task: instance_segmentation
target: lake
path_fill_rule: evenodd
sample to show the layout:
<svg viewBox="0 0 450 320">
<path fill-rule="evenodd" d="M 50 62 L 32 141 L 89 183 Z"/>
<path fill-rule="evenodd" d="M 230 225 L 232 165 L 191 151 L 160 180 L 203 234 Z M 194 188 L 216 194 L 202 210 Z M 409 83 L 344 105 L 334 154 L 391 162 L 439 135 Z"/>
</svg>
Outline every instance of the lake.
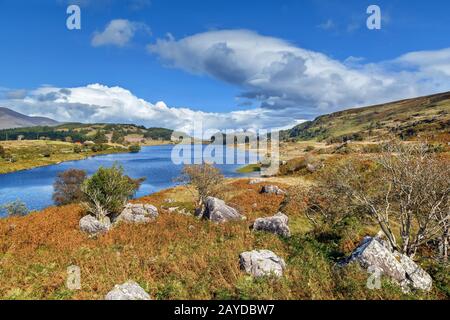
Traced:
<svg viewBox="0 0 450 320">
<path fill-rule="evenodd" d="M 182 165 L 175 165 L 171 160 L 171 154 L 173 145 L 165 145 L 163 146 L 156 146 L 142 147 L 141 152 L 136 153 L 113 154 L 87 158 L 84 160 L 65 162 L 59 164 L 6 174 L 0 176 L 0 205 L 14 201 L 18 199 L 25 203 L 30 210 L 39 210 L 53 205 L 52 197 L 53 189 L 53 184 L 58 173 L 72 168 L 84 170 L 90 175 L 94 173 L 100 166 L 109 167 L 116 162 L 123 166 L 126 174 L 133 178 L 145 177 L 146 179 L 137 193 L 136 198 L 175 186 L 174 178 L 178 177 L 182 169 Z M 240 174 L 235 171 L 244 165 L 216 165 L 226 177 L 245 177 L 257 175 L 258 174 Z M 237 151 L 237 153 L 243 154 L 243 151 Z"/>
</svg>

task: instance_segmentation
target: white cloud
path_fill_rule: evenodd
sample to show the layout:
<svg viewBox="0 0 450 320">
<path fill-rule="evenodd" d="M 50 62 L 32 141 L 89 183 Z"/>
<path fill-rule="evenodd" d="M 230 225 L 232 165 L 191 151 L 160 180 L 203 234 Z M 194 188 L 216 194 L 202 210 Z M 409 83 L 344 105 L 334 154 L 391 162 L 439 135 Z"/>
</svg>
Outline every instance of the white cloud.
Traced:
<svg viewBox="0 0 450 320">
<path fill-rule="evenodd" d="M 97 47 L 101 46 L 110 45 L 122 47 L 128 44 L 138 30 L 143 30 L 150 33 L 149 27 L 143 23 L 134 22 L 124 19 L 117 19 L 109 22 L 108 24 L 102 32 L 95 32 L 91 42 L 92 46 Z"/>
<path fill-rule="evenodd" d="M 257 109 L 224 113 L 212 113 L 197 111 L 187 108 L 170 108 L 163 102 L 151 103 L 137 97 L 127 90 L 119 87 L 109 87 L 98 84 L 93 84 L 85 87 L 67 88 L 43 87 L 30 91 L 23 100 L 8 100 L 0 101 L 0 104 L 26 114 L 36 116 L 46 116 L 62 122 L 111 123 L 131 123 L 153 127 L 164 127 L 192 133 L 194 121 L 201 121 L 205 130 L 240 129 L 257 129 L 262 128 L 271 129 L 273 125 L 277 128 L 287 128 L 299 123 L 290 117 L 281 115 L 271 110 Z"/>
<path fill-rule="evenodd" d="M 223 30 L 202 33 L 176 40 L 172 36 L 165 39 L 158 39 L 155 43 L 148 46 L 150 52 L 157 55 L 165 62 L 174 67 L 196 74 L 203 74 L 237 86 L 242 89 L 242 97 L 258 101 L 262 109 L 275 109 L 285 114 L 287 108 L 292 117 L 297 119 L 334 111 L 340 109 L 379 103 L 447 90 L 450 86 L 450 77 L 442 69 L 447 70 L 448 54 L 446 50 L 439 53 L 412 53 L 397 60 L 377 63 L 342 63 L 321 53 L 301 48 L 281 39 L 263 36 L 249 30 Z M 417 68 L 414 70 L 402 67 L 405 62 L 414 63 Z M 436 77 L 435 69 L 441 69 L 440 77 Z"/>
</svg>

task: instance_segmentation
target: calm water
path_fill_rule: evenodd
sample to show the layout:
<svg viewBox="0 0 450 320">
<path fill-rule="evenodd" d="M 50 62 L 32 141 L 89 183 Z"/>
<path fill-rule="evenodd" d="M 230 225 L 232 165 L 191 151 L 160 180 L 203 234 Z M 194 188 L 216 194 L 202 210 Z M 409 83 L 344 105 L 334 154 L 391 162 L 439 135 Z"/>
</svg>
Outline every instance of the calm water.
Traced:
<svg viewBox="0 0 450 320">
<path fill-rule="evenodd" d="M 136 154 L 117 154 L 94 157 L 85 160 L 66 162 L 60 164 L 2 175 L 0 175 L 0 205 L 19 199 L 25 203 L 30 210 L 39 210 L 49 206 L 53 205 L 52 199 L 53 183 L 58 173 L 71 168 L 86 170 L 89 175 L 94 173 L 100 166 L 111 167 L 116 161 L 123 166 L 126 174 L 133 178 L 145 177 L 146 181 L 142 185 L 136 196 L 138 197 L 149 194 L 174 186 L 173 179 L 179 176 L 182 166 L 174 165 L 171 160 L 171 151 L 174 146 L 161 146 L 143 147 L 141 152 Z M 241 177 L 246 176 L 235 171 L 243 165 L 217 165 L 226 177 Z"/>
</svg>

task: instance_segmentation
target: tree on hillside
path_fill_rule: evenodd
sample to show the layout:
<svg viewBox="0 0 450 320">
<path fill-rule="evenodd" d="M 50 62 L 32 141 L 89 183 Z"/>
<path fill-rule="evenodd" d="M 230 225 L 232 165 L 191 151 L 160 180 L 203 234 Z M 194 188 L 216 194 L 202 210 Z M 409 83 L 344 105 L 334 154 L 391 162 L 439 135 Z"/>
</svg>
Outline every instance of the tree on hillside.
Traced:
<svg viewBox="0 0 450 320">
<path fill-rule="evenodd" d="M 224 178 L 219 169 L 209 164 L 202 164 L 200 165 L 185 165 L 180 176 L 176 180 L 182 184 L 186 184 L 197 197 L 197 211 L 199 215 L 204 211 L 204 205 L 207 197 L 215 197 L 220 193 Z"/>
<path fill-rule="evenodd" d="M 93 141 L 97 144 L 99 144 L 108 143 L 108 139 L 104 132 L 100 130 L 98 130 L 93 138 Z"/>
<path fill-rule="evenodd" d="M 59 173 L 54 183 L 53 188 L 54 186 L 53 200 L 58 206 L 81 202 L 83 198 L 83 192 L 81 191 L 81 187 L 83 183 L 87 176 L 86 171 L 82 170 L 73 169 L 69 169 L 69 170 Z"/>
<path fill-rule="evenodd" d="M 321 178 L 319 182 L 320 191 L 316 199 L 309 203 L 309 207 L 316 208 L 315 212 L 321 217 L 340 212 L 359 212 L 367 215 L 376 221 L 392 247 L 409 256 L 413 257 L 421 246 L 434 241 L 439 243 L 442 259 L 448 259 L 448 242 L 450 211 L 449 203 L 450 185 L 450 164 L 449 160 L 433 152 L 426 143 L 405 143 L 392 142 L 384 145 L 384 151 L 369 169 L 370 163 L 350 160 L 327 171 Z M 395 232 L 394 226 L 400 228 L 399 234 Z"/>
<path fill-rule="evenodd" d="M 84 181 L 81 188 L 86 200 L 83 204 L 88 211 L 98 219 L 101 220 L 108 216 L 114 216 L 121 213 L 127 202 L 136 192 L 139 188 L 143 180 L 144 179 L 133 179 L 125 175 L 122 167 L 115 164 L 110 168 L 100 167 L 96 173 Z"/>
<path fill-rule="evenodd" d="M 124 133 L 122 131 L 118 130 L 114 130 L 111 138 L 111 142 L 114 143 L 123 144 L 125 140 L 124 137 Z"/>
</svg>

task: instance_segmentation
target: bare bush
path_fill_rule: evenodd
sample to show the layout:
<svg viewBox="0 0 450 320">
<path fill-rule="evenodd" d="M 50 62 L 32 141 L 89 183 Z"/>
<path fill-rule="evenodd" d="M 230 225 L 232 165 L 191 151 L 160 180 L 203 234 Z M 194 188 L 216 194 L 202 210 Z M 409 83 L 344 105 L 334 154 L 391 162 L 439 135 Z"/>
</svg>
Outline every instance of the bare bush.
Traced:
<svg viewBox="0 0 450 320">
<path fill-rule="evenodd" d="M 186 184 L 189 188 L 191 192 L 197 196 L 197 208 L 199 213 L 203 211 L 206 198 L 211 196 L 214 197 L 219 195 L 224 181 L 224 177 L 219 169 L 209 164 L 203 164 L 199 165 L 185 165 L 180 176 L 176 179 L 178 183 Z"/>
<path fill-rule="evenodd" d="M 313 187 L 309 192 L 316 192 L 314 196 L 308 195 L 309 202 L 307 210 L 307 214 L 312 222 L 318 224 L 318 219 L 328 221 L 342 217 L 346 214 L 364 214 L 374 219 L 379 225 L 392 247 L 413 258 L 420 247 L 432 241 L 438 241 L 443 260 L 448 258 L 449 194 L 450 169 L 449 161 L 430 150 L 427 143 L 406 143 L 390 142 L 384 146 L 383 152 L 374 162 L 368 161 L 349 160 L 329 170 L 321 176 L 317 187 Z"/>
<path fill-rule="evenodd" d="M 65 171 L 58 174 L 57 178 L 54 183 L 53 188 L 54 186 L 53 200 L 58 206 L 81 202 L 83 198 L 83 193 L 81 190 L 81 186 L 87 176 L 86 171 L 74 169 L 70 169 Z"/>
</svg>

